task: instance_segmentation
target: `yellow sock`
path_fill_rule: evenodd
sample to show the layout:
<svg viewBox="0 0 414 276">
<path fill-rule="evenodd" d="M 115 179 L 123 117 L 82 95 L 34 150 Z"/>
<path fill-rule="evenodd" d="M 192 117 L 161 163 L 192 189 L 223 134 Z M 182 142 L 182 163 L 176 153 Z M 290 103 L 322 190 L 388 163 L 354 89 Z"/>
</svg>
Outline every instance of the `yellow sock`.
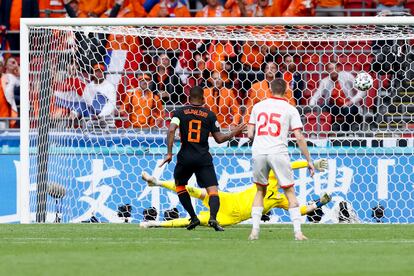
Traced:
<svg viewBox="0 0 414 276">
<path fill-rule="evenodd" d="M 160 181 L 161 186 L 170 190 L 176 192 L 176 187 L 174 182 L 172 181 Z"/>
<path fill-rule="evenodd" d="M 175 219 L 168 221 L 164 221 L 160 222 L 160 227 L 171 228 L 180 227 L 184 227 L 188 226 L 189 222 L 189 218 L 188 217 L 186 218 L 181 218 Z M 198 217 L 201 223 L 201 225 L 206 226 L 208 225 L 209 216 L 210 216 L 209 212 L 207 211 L 201 211 L 198 215 Z"/>
<path fill-rule="evenodd" d="M 189 218 L 177 218 L 179 219 L 175 219 L 167 221 L 160 222 L 160 227 L 170 228 L 175 227 L 184 227 L 188 226 L 189 222 Z"/>
<path fill-rule="evenodd" d="M 186 186 L 186 188 L 190 196 L 193 197 L 201 199 L 202 197 L 202 190 L 198 188 L 194 187 Z M 175 188 L 176 187 L 174 182 L 172 181 L 160 181 L 161 186 L 175 192 L 176 191 Z"/>
<path fill-rule="evenodd" d="M 202 193 L 202 190 L 198 188 L 187 186 L 186 188 L 191 197 L 194 197 L 199 199 L 203 198 L 201 197 Z"/>
<path fill-rule="evenodd" d="M 302 205 L 301 207 L 300 205 L 300 212 L 302 216 L 306 215 L 308 210 L 307 211 L 307 206 L 306 205 Z"/>
</svg>

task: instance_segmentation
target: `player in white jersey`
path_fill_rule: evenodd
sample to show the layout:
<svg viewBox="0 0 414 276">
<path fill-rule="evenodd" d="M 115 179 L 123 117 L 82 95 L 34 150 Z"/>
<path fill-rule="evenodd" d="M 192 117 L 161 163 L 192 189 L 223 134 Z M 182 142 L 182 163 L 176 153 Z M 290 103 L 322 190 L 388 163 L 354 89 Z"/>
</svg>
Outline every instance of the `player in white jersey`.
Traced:
<svg viewBox="0 0 414 276">
<path fill-rule="evenodd" d="M 253 140 L 252 151 L 253 181 L 257 187 L 257 192 L 252 207 L 252 215 L 253 227 L 249 239 L 254 240 L 259 239 L 260 224 L 260 220 L 263 210 L 263 199 L 266 193 L 268 182 L 269 171 L 273 170 L 280 186 L 283 190 L 289 202 L 289 212 L 294 228 L 294 235 L 296 240 L 303 240 L 308 239 L 301 233 L 301 225 L 299 205 L 295 195 L 293 173 L 290 164 L 290 159 L 288 153 L 287 143 L 289 132 L 292 131 L 297 141 L 299 147 L 308 162 L 308 167 L 312 177 L 314 173 L 314 167 L 307 148 L 306 141 L 301 131 L 303 126 L 300 117 L 299 113 L 296 108 L 288 103 L 284 96 L 286 89 L 286 84 L 285 80 L 279 78 L 273 80 L 270 84 L 273 96 L 254 105 L 251 114 L 248 129 L 248 137 Z"/>
</svg>

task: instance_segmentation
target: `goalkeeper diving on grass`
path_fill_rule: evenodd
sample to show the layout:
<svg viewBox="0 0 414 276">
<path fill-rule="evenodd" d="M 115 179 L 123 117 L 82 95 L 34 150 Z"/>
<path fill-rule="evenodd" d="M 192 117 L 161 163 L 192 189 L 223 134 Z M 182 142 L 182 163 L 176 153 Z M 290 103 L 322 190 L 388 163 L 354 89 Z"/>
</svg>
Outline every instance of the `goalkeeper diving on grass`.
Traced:
<svg viewBox="0 0 414 276">
<path fill-rule="evenodd" d="M 220 208 L 217 215 L 217 219 L 222 226 L 234 225 L 251 218 L 251 208 L 256 192 L 256 187 L 253 183 L 251 186 L 240 192 L 227 192 L 219 191 L 221 202 Z M 278 191 L 279 186 L 272 170 L 269 175 L 269 184 L 266 195 L 264 199 L 264 205 L 263 214 L 267 213 L 274 208 L 279 208 L 287 210 L 289 206 L 288 201 L 284 194 Z M 155 227 L 187 227 L 191 221 L 187 218 L 179 218 L 167 221 L 144 221 L 140 223 L 140 227 L 144 228 Z M 320 198 L 310 205 L 304 205 L 300 206 L 300 211 L 301 215 L 305 215 L 326 204 L 331 201 L 331 196 L 327 193 L 323 193 Z M 159 180 L 143 171 L 142 176 L 143 180 L 147 182 L 148 186 L 156 186 L 163 187 L 175 192 L 175 185 L 173 181 L 165 181 Z M 209 208 L 209 198 L 205 190 L 187 186 L 186 188 L 190 196 L 201 200 L 204 206 Z M 319 159 L 314 162 L 315 169 L 322 172 L 328 168 L 328 163 L 326 159 Z M 209 215 L 209 211 L 201 211 L 198 216 L 203 226 L 208 226 Z M 291 163 L 292 169 L 296 169 L 307 168 L 307 161 L 303 160 L 299 160 Z"/>
</svg>

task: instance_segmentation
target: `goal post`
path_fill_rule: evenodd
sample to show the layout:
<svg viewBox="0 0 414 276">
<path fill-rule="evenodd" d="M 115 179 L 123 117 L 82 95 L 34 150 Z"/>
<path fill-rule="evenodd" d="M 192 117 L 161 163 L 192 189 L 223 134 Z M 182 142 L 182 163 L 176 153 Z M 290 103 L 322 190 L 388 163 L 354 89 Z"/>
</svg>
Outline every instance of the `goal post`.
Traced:
<svg viewBox="0 0 414 276">
<path fill-rule="evenodd" d="M 29 116 L 30 112 L 29 89 L 29 74 L 30 70 L 29 61 L 29 53 L 30 49 L 29 44 L 29 25 L 24 21 L 28 19 L 21 19 L 20 36 L 21 53 L 20 58 L 21 77 L 20 95 L 22 100 L 20 107 L 20 167 L 21 165 L 20 183 L 17 183 L 17 204 L 16 209 L 21 223 L 31 223 L 30 214 L 30 163 L 29 152 L 30 144 L 29 140 L 30 126 L 30 121 Z"/>
<path fill-rule="evenodd" d="M 311 152 L 313 159 L 324 158 L 329 160 L 329 171 L 319 173 L 312 179 L 307 176 L 305 168 L 294 172 L 300 203 L 305 204 L 325 191 L 332 193 L 333 203 L 325 207 L 323 221 L 339 221 L 339 210 L 345 202 L 358 221 L 372 222 L 371 214 L 378 205 L 385 208 L 385 222 L 414 223 L 408 207 L 414 204 L 414 189 L 407 182 L 414 180 L 412 169 L 414 162 L 413 102 L 410 97 L 414 88 L 414 68 L 410 65 L 414 25 L 414 17 L 283 17 L 279 18 L 108 18 L 21 19 L 21 110 L 20 177 L 17 212 L 21 223 L 62 221 L 67 222 L 89 221 L 94 216 L 98 221 L 123 222 L 117 209 L 127 205 L 132 207 L 132 222 L 142 221 L 144 209 L 155 207 L 159 214 L 157 219 L 163 219 L 162 213 L 176 206 L 178 202 L 173 193 L 164 189 L 147 187 L 140 177 L 140 171 L 146 171 L 161 179 L 171 180 L 173 166 L 157 167 L 165 151 L 165 134 L 172 111 L 184 104 L 190 85 L 201 85 L 212 98 L 217 97 L 213 88 L 220 86 L 220 95 L 227 95 L 218 106 L 211 107 L 220 117 L 222 128 L 228 129 L 235 123 L 245 121 L 253 98 L 268 91 L 261 86 L 256 89 L 254 84 L 267 81 L 267 71 L 287 80 L 292 101 L 300 110 L 306 133 L 312 145 Z M 212 141 L 210 145 L 221 189 L 230 192 L 238 191 L 251 185 L 250 148 L 246 137 L 240 137 L 221 147 Z M 310 104 L 323 79 L 328 75 L 327 66 L 330 62 L 348 74 L 342 88 L 351 90 L 357 102 L 350 105 L 346 114 L 327 99 L 321 105 L 321 98 Z M 374 77 L 374 88 L 359 95 L 351 80 L 357 73 L 365 71 Z M 288 147 L 294 161 L 301 158 L 292 138 Z M 286 214 L 279 210 L 273 212 L 273 222 L 288 221 Z M 163 58 L 167 59 L 166 74 L 162 75 L 157 68 L 163 65 Z M 289 63 L 296 69 L 289 72 Z M 203 210 L 199 202 L 196 210 Z"/>
</svg>

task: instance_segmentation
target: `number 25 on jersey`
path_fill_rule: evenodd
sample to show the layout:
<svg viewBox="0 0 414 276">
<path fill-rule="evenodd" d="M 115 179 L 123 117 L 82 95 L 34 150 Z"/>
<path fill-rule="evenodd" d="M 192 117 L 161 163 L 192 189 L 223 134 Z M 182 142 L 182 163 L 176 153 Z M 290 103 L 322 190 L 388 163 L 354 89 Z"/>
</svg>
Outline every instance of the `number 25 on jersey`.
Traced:
<svg viewBox="0 0 414 276">
<path fill-rule="evenodd" d="M 276 137 L 280 135 L 281 127 L 281 123 L 280 125 L 279 119 L 281 115 L 277 113 L 270 113 L 262 112 L 260 113 L 259 113 L 257 118 L 258 126 L 258 131 L 257 135 L 260 136 L 271 136 Z"/>
</svg>

